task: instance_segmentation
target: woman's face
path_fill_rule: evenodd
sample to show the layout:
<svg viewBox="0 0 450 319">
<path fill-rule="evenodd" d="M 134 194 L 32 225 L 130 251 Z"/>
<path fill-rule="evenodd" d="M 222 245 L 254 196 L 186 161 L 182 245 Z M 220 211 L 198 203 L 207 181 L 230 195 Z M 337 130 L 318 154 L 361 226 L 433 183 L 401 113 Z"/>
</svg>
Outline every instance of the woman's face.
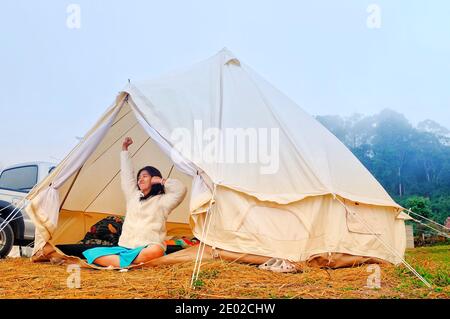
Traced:
<svg viewBox="0 0 450 319">
<path fill-rule="evenodd" d="M 144 170 L 142 171 L 141 171 L 138 177 L 138 185 L 139 189 L 143 192 L 148 191 L 151 189 L 151 177 L 149 173 L 145 170 Z"/>
</svg>

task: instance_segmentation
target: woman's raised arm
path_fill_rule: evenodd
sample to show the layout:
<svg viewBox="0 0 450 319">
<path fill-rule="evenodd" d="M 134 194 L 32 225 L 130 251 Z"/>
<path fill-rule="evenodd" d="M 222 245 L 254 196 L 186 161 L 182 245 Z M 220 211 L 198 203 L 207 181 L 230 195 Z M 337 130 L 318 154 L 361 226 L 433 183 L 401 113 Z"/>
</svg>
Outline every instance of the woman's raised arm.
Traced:
<svg viewBox="0 0 450 319">
<path fill-rule="evenodd" d="M 136 179 L 130 157 L 129 158 L 128 147 L 134 142 L 130 137 L 126 137 L 123 142 L 122 147 L 122 151 L 120 155 L 121 163 L 121 186 L 127 201 L 132 196 L 134 192 L 138 191 Z"/>
</svg>

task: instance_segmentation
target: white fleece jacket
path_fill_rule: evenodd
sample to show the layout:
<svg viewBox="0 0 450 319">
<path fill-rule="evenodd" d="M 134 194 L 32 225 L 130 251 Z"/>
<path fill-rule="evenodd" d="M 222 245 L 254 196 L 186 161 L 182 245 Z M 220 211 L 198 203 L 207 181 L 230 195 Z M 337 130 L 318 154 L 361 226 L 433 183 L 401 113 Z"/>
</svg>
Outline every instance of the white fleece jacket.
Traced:
<svg viewBox="0 0 450 319">
<path fill-rule="evenodd" d="M 166 248 L 164 242 L 166 235 L 166 221 L 168 216 L 182 201 L 186 193 L 186 188 L 179 180 L 173 179 L 167 179 L 164 184 L 165 194 L 154 196 L 142 201 L 139 200 L 143 195 L 137 187 L 137 181 L 133 171 L 131 160 L 127 151 L 121 151 L 121 186 L 126 199 L 126 214 L 124 223 L 122 229 L 122 233 L 119 239 L 119 246 L 130 248 L 135 248 L 148 245 L 159 244 Z"/>
</svg>

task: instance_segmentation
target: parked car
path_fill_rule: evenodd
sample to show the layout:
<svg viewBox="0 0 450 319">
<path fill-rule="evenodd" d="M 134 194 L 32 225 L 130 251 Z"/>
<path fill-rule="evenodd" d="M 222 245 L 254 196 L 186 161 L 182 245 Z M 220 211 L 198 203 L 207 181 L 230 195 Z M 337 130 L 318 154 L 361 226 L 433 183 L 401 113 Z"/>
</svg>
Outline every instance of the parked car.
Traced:
<svg viewBox="0 0 450 319">
<path fill-rule="evenodd" d="M 38 183 L 44 179 L 55 167 L 55 163 L 43 162 L 30 162 L 7 167 L 0 172 L 0 223 L 1 227 L 0 236 L 0 259 L 8 255 L 14 245 L 25 246 L 31 244 L 34 240 L 35 229 L 34 225 L 24 209 L 21 209 L 14 218 L 9 221 L 6 227 L 3 226 L 4 222 L 13 211 L 16 212 L 21 205 L 28 192 Z"/>
</svg>

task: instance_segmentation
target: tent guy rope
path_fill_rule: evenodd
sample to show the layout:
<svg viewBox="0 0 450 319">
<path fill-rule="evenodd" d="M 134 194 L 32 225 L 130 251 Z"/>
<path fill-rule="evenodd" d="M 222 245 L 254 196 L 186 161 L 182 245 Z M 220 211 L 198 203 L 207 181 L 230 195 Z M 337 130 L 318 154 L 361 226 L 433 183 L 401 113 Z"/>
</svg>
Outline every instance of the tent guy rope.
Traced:
<svg viewBox="0 0 450 319">
<path fill-rule="evenodd" d="M 344 206 L 345 209 L 354 216 L 358 218 L 362 225 L 379 240 L 388 250 L 398 258 L 399 258 L 404 265 L 419 279 L 429 288 L 432 288 L 431 284 L 429 283 L 399 254 L 397 252 L 394 248 L 383 240 L 380 235 L 376 234 L 370 225 L 358 214 L 350 210 L 348 206 L 338 198 L 336 194 L 333 194 L 334 199 L 335 199 Z"/>
<path fill-rule="evenodd" d="M 414 212 L 410 209 L 406 209 L 407 212 L 413 214 L 422 218 L 426 220 L 443 228 L 448 231 L 450 231 L 450 228 L 447 227 L 432 220 L 428 218 L 427 218 L 424 216 Z"/>
</svg>

